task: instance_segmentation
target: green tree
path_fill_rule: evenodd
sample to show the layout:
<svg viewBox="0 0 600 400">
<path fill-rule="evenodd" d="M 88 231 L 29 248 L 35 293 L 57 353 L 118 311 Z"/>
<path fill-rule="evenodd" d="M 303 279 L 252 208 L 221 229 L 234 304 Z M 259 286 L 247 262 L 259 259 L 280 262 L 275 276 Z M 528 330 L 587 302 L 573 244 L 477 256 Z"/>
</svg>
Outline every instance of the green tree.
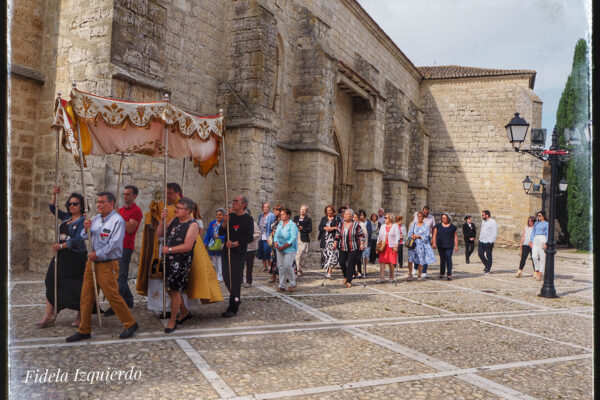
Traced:
<svg viewBox="0 0 600 400">
<path fill-rule="evenodd" d="M 569 184 L 567 191 L 566 206 L 564 199 L 559 200 L 557 207 L 557 214 L 562 227 L 568 228 L 566 238 L 575 247 L 589 250 L 591 246 L 590 233 L 591 179 L 591 170 L 590 153 L 586 152 L 574 158 L 560 168 L 560 176 L 565 176 Z M 559 146 L 564 149 L 566 142 L 563 133 L 565 129 L 582 129 L 590 118 L 589 101 L 590 97 L 588 51 L 586 40 L 581 39 L 576 43 L 571 73 L 567 81 L 559 102 L 556 126 L 559 133 Z M 582 137 L 581 150 L 590 150 L 589 143 Z"/>
</svg>

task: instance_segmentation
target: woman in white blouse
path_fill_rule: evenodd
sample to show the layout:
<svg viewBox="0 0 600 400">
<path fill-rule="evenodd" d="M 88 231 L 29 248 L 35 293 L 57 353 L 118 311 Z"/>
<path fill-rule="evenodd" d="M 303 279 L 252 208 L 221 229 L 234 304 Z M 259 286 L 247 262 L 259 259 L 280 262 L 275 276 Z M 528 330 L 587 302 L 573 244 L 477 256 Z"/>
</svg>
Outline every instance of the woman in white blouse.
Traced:
<svg viewBox="0 0 600 400">
<path fill-rule="evenodd" d="M 400 237 L 401 234 L 397 224 L 395 222 L 395 215 L 391 213 L 387 213 L 385 216 L 385 225 L 382 225 L 379 231 L 378 242 L 385 242 L 385 247 L 383 251 L 379 253 L 380 271 L 380 277 L 375 283 L 385 283 L 385 268 L 387 264 L 389 267 L 389 282 L 394 284 L 395 280 L 394 271 L 397 260 L 397 254 Z"/>
<path fill-rule="evenodd" d="M 522 276 L 522 272 L 525 265 L 528 257 L 531 253 L 531 248 L 529 245 L 531 235 L 535 221 L 535 217 L 531 216 L 528 219 L 527 225 L 524 227 L 520 243 L 521 257 L 519 269 L 515 277 L 519 278 Z M 532 266 L 533 264 L 533 258 L 532 260 Z"/>
</svg>

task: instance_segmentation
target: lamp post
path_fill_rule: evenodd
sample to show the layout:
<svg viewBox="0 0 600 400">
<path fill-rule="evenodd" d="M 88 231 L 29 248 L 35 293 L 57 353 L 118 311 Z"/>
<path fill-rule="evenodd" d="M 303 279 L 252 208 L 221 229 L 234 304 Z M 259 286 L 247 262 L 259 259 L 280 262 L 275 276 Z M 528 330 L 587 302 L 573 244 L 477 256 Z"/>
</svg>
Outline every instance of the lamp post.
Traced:
<svg viewBox="0 0 600 400">
<path fill-rule="evenodd" d="M 555 228 L 556 200 L 558 185 L 558 165 L 567 160 L 575 154 L 567 150 L 558 149 L 558 133 L 555 125 L 552 135 L 552 141 L 550 149 L 546 150 L 540 148 L 520 149 L 519 147 L 525 140 L 529 125 L 524 119 L 520 117 L 519 113 L 515 113 L 513 118 L 505 127 L 509 141 L 513 146 L 516 152 L 525 153 L 529 154 L 541 160 L 549 162 L 551 167 L 550 193 L 549 210 L 549 222 L 547 247 L 545 251 L 547 255 L 544 278 L 544 283 L 538 296 L 549 298 L 557 298 L 556 291 L 554 284 L 554 272 L 556 248 L 556 243 L 554 238 Z M 575 143 L 575 135 L 571 134 L 567 136 L 569 146 Z M 566 182 L 564 179 L 560 181 L 561 189 L 566 189 Z M 523 183 L 525 188 L 525 180 Z"/>
<path fill-rule="evenodd" d="M 548 186 L 548 181 L 540 180 L 539 184 L 533 184 L 528 175 L 525 180 L 522 182 L 525 193 L 528 195 L 541 198 L 542 204 L 542 210 L 545 214 L 546 209 L 546 205 L 547 193 L 546 187 Z M 562 192 L 557 195 L 561 196 L 566 190 L 567 185 L 567 181 L 563 179 L 559 184 L 559 191 Z M 564 190 L 561 185 L 564 182 Z M 541 188 L 541 193 L 539 192 Z"/>
</svg>

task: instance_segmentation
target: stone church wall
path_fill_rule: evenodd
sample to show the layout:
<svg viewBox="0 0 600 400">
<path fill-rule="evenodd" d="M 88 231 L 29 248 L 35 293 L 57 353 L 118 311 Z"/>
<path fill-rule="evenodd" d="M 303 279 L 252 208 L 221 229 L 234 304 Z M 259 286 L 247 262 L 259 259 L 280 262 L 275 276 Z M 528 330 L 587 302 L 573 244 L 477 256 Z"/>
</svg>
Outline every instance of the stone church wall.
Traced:
<svg viewBox="0 0 600 400">
<path fill-rule="evenodd" d="M 421 107 L 425 116 L 425 126 L 431 137 L 429 149 L 428 202 L 436 218 L 445 211 L 450 213 L 455 224 L 462 225 L 464 215 L 470 214 L 478 227 L 481 223 L 480 210 L 488 209 L 499 225 L 498 244 L 517 245 L 528 216 L 533 214 L 540 206 L 540 200 L 524 194 L 522 182 L 526 175 L 541 176 L 542 163 L 531 156 L 516 153 L 509 144 L 504 126 L 509 122 L 517 108 L 523 118 L 531 124 L 530 128 L 539 128 L 541 124 L 541 101 L 529 87 L 529 76 L 441 80 L 425 80 L 422 86 Z"/>
<path fill-rule="evenodd" d="M 14 2 L 11 110 L 11 178 L 13 267 L 44 271 L 52 254 L 48 250 L 54 236 L 53 216 L 46 209 L 54 178 L 55 134 L 50 128 L 57 90 L 67 99 L 74 79 L 82 91 L 133 101 L 157 101 L 167 92 L 174 104 L 199 115 L 215 115 L 221 107 L 226 118 L 226 158 L 229 198 L 238 193 L 248 195 L 253 216 L 258 216 L 261 202 L 283 203 L 296 212 L 301 204 L 308 204 L 316 225 L 326 204 L 347 202 L 370 212 L 381 206 L 392 212 L 407 215 L 432 199 L 437 209 L 450 206 L 435 200 L 442 197 L 437 186 L 446 172 L 435 169 L 440 162 L 458 163 L 438 148 L 437 132 L 453 119 L 457 137 L 464 137 L 460 120 L 468 120 L 470 113 L 442 115 L 453 111 L 439 101 L 446 87 L 422 81 L 420 73 L 354 0 L 232 0 L 217 2 L 206 0 L 150 1 L 114 0 L 18 0 Z M 182 183 L 184 194 L 198 202 L 206 225 L 218 207 L 224 207 L 224 159 L 220 160 L 215 172 L 201 178 L 188 161 L 185 170 L 182 160 L 169 160 L 169 181 Z M 131 154 L 123 162 L 123 185 L 134 184 L 141 189 L 137 204 L 146 211 L 153 192 L 163 186 L 163 160 Z M 93 209 L 96 192 L 116 189 L 121 156 L 88 156 L 85 174 L 87 195 Z M 82 190 L 80 173 L 71 156 L 61 150 L 59 179 L 63 194 L 58 201 L 63 204 L 67 193 Z M 541 115 L 541 103 L 532 102 L 530 114 Z M 526 87 L 522 93 L 505 93 L 531 101 Z M 510 209 L 498 210 L 506 227 Z M 481 90 L 496 90 L 495 84 L 484 82 Z M 484 115 L 496 113 L 490 101 Z M 462 100 L 470 108 L 468 92 Z M 354 82 L 344 88 L 340 82 Z M 508 160 L 500 155 L 498 164 Z M 132 266 L 138 262 L 134 252 Z"/>
</svg>

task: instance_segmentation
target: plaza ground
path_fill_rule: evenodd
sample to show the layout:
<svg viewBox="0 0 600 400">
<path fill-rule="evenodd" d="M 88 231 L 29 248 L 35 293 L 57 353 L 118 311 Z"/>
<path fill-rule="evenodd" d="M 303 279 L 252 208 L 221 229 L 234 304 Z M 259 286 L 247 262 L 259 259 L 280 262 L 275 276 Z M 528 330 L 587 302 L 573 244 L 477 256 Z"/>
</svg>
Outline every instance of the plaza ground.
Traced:
<svg viewBox="0 0 600 400">
<path fill-rule="evenodd" d="M 141 328 L 132 339 L 120 340 L 121 325 L 115 316 L 103 317 L 103 326 L 99 328 L 95 314 L 92 321 L 92 340 L 66 344 L 65 338 L 77 330 L 70 326 L 76 313 L 68 309 L 61 312 L 54 327 L 39 330 L 33 324 L 44 315 L 44 274 L 29 272 L 10 275 L 10 392 L 13 399 L 270 399 L 281 398 L 308 399 L 496 399 L 592 399 L 593 315 L 592 256 L 560 250 L 556 258 L 556 287 L 559 299 L 538 298 L 541 283 L 533 279 L 530 261 L 522 278 L 514 278 L 519 258 L 518 250 L 495 248 L 492 274 L 484 275 L 476 253 L 467 265 L 461 252 L 454 256 L 454 281 L 428 279 L 422 282 L 406 282 L 407 268 L 400 269 L 397 283 L 375 284 L 379 268 L 370 264 L 367 277 L 348 289 L 342 285 L 341 272 L 335 269 L 335 280 L 322 280 L 323 271 L 311 263 L 295 293 L 278 293 L 256 261 L 253 288 L 242 288 L 242 303 L 239 314 L 230 320 L 219 317 L 226 307 L 225 302 L 194 307 L 193 317 L 171 334 L 164 334 L 165 322 L 146 308 L 146 299 L 137 295 L 133 312 Z M 126 370 L 141 371 L 136 378 L 91 383 L 74 379 L 75 372 Z M 55 371 L 69 372 L 67 382 L 33 383 L 34 372 Z M 438 263 L 429 267 L 430 277 L 437 277 Z"/>
</svg>

